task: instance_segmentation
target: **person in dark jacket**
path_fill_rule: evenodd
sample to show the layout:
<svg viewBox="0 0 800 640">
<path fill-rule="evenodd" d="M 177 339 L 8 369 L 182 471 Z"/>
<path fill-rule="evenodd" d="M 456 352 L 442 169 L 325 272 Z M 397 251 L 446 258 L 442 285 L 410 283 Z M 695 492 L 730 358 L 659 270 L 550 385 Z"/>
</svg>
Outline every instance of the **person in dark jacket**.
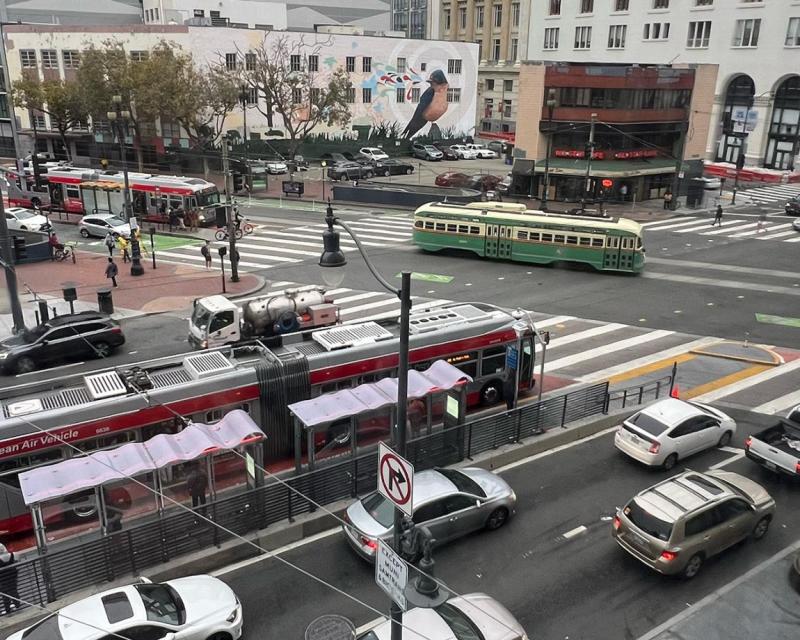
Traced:
<svg viewBox="0 0 800 640">
<path fill-rule="evenodd" d="M 118 274 L 118 268 L 112 257 L 109 257 L 105 272 L 106 277 L 110 279 L 113 283 L 113 287 L 118 287 L 116 277 Z"/>
<path fill-rule="evenodd" d="M 11 551 L 4 545 L 0 543 L 0 593 L 2 593 L 2 601 L 4 609 L 4 614 L 8 614 L 15 610 L 20 608 L 18 589 L 18 577 L 15 557 L 13 551 Z"/>
<path fill-rule="evenodd" d="M 192 507 L 195 508 L 206 503 L 206 493 L 208 485 L 208 477 L 197 462 L 191 464 L 190 470 L 187 476 L 187 488 L 192 500 Z"/>
</svg>

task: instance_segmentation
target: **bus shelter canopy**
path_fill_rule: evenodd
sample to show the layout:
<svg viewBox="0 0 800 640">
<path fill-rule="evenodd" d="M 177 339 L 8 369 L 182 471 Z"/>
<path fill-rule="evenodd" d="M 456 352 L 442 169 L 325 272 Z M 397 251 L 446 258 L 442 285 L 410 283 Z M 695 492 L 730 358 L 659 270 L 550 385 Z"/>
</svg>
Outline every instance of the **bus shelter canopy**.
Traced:
<svg viewBox="0 0 800 640">
<path fill-rule="evenodd" d="M 233 410 L 216 424 L 191 424 L 177 434 L 160 434 L 142 443 L 130 443 L 116 448 L 66 460 L 62 462 L 33 469 L 19 474 L 20 485 L 26 506 L 70 495 L 81 491 L 163 468 L 176 463 L 185 462 L 221 450 L 229 450 L 241 445 L 263 439 L 265 435 L 248 414 L 241 410 Z"/>
<path fill-rule="evenodd" d="M 398 378 L 385 378 L 373 383 L 362 384 L 356 387 L 322 395 L 316 398 L 293 403 L 287 407 L 307 429 L 396 404 L 398 395 Z M 443 360 L 437 360 L 425 371 L 410 370 L 408 377 L 408 399 L 422 398 L 436 391 L 446 391 L 462 384 L 471 382 L 472 378 L 456 367 Z"/>
</svg>

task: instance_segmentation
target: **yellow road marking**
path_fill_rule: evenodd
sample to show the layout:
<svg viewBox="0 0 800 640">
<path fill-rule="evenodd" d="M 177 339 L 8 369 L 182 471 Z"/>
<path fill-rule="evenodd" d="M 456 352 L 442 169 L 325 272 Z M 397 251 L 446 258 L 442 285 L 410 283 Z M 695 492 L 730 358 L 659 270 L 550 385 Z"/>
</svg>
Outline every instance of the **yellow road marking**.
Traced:
<svg viewBox="0 0 800 640">
<path fill-rule="evenodd" d="M 773 369 L 775 366 L 770 364 L 766 365 L 761 364 L 749 367 L 698 386 L 685 391 L 681 391 L 679 394 L 682 399 L 688 399 L 702 395 L 708 392 L 713 391 L 747 378 L 767 370 Z"/>
<path fill-rule="evenodd" d="M 624 381 L 644 375 L 663 369 L 671 368 L 674 363 L 682 363 L 697 358 L 698 354 L 688 352 L 674 357 L 668 358 L 654 362 L 626 372 L 618 374 L 609 378 L 609 384 L 613 384 Z"/>
</svg>

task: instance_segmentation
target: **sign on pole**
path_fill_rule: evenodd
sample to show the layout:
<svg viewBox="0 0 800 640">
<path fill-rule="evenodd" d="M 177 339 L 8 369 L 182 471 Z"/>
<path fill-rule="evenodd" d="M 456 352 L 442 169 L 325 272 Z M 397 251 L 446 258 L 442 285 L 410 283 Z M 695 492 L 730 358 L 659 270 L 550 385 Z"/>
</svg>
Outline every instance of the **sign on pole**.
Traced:
<svg viewBox="0 0 800 640">
<path fill-rule="evenodd" d="M 398 455 L 382 441 L 379 445 L 378 483 L 378 491 L 410 517 L 413 513 L 412 497 L 414 468 L 411 463 Z"/>
<path fill-rule="evenodd" d="M 403 611 L 407 610 L 407 604 L 405 593 L 408 580 L 408 566 L 390 547 L 387 542 L 379 539 L 376 557 L 375 574 L 375 581 Z"/>
</svg>

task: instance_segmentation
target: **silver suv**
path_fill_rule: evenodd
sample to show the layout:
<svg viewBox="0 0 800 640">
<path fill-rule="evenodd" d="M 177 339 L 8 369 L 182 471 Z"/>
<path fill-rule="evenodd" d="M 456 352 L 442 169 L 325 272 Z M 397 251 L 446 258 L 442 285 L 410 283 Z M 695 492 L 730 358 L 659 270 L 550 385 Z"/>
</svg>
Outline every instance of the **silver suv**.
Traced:
<svg viewBox="0 0 800 640">
<path fill-rule="evenodd" d="M 758 540 L 767 532 L 775 510 L 775 502 L 763 487 L 745 477 L 731 472 L 713 471 L 702 473 L 687 471 L 655 485 L 637 494 L 613 519 L 612 535 L 622 548 L 648 566 L 663 574 L 679 574 L 686 578 L 694 578 L 706 560 L 748 537 Z"/>
</svg>

